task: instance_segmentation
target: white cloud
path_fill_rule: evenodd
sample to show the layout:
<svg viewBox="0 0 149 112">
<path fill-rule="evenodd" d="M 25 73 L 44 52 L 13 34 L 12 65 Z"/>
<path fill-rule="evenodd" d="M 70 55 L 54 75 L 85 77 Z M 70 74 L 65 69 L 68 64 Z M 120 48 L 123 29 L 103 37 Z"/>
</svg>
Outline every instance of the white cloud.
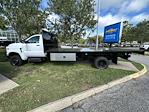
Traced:
<svg viewBox="0 0 149 112">
<path fill-rule="evenodd" d="M 133 0 L 128 6 L 126 9 L 127 11 L 132 12 L 138 12 L 147 7 L 148 5 L 149 7 L 149 0 Z"/>
<path fill-rule="evenodd" d="M 135 24 L 140 22 L 146 19 L 147 20 L 149 20 L 149 14 L 144 13 L 140 13 L 142 14 L 137 15 L 132 18 L 131 18 L 130 22 Z"/>
<path fill-rule="evenodd" d="M 113 24 L 119 22 L 125 21 L 129 21 L 131 23 L 136 24 L 146 19 L 147 20 L 149 20 L 149 14 L 145 13 L 141 13 L 131 18 L 132 17 L 128 17 L 123 15 L 113 15 L 110 13 L 108 13 L 108 14 L 104 16 L 100 16 L 99 19 L 99 27 L 103 29 L 105 26 Z M 97 15 L 95 15 L 95 19 L 97 20 Z"/>
<path fill-rule="evenodd" d="M 139 22 L 144 20 L 145 19 L 149 18 L 149 14 L 141 13 L 140 14 L 133 17 L 128 15 L 131 14 L 136 14 L 140 12 L 147 7 L 149 7 L 149 0 L 124 0 L 126 1 L 122 0 L 99 0 L 101 4 L 101 9 L 102 11 L 108 9 L 109 13 L 104 15 L 99 18 L 99 26 L 102 27 L 118 22 L 127 20 L 134 24 L 138 23 Z M 116 8 L 117 12 L 117 14 L 113 15 L 112 8 Z M 97 20 L 97 15 L 96 13 L 95 19 Z M 96 0 L 96 2 L 97 4 L 97 0 Z"/>
<path fill-rule="evenodd" d="M 101 10 L 105 10 L 112 11 L 113 7 L 115 9 L 120 13 L 117 13 L 121 15 L 124 14 L 132 13 L 136 12 L 136 13 L 141 11 L 147 7 L 149 7 L 149 0 L 99 0 L 100 2 L 100 8 Z M 95 0 L 96 4 L 96 9 L 94 10 L 97 10 L 97 5 L 98 1 L 97 3 L 98 0 Z"/>
<path fill-rule="evenodd" d="M 147 7 L 149 6 L 149 0 L 130 0 L 132 1 L 128 0 L 124 2 L 123 2 L 120 9 L 119 10 L 119 14 L 124 14 L 133 13 L 137 13 L 141 11 Z"/>
<path fill-rule="evenodd" d="M 108 14 L 104 16 L 100 16 L 99 19 L 99 27 L 103 27 L 102 28 L 108 25 L 112 24 L 123 21 L 128 20 L 128 18 L 127 17 L 114 15 L 114 16 L 110 13 L 108 13 Z M 95 19 L 97 20 L 97 15 L 95 15 Z"/>
<path fill-rule="evenodd" d="M 100 3 L 100 8 L 103 9 L 107 9 L 112 7 L 119 8 L 121 4 L 124 0 L 99 0 Z M 98 0 L 95 0 L 96 2 L 96 4 Z"/>
</svg>

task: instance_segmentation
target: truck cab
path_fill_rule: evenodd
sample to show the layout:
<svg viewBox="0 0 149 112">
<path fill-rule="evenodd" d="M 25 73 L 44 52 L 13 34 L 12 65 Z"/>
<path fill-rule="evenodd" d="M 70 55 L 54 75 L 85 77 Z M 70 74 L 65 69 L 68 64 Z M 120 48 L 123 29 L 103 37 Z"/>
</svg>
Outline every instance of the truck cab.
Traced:
<svg viewBox="0 0 149 112">
<path fill-rule="evenodd" d="M 13 65 L 18 65 L 18 66 L 23 64 L 23 62 L 28 60 L 30 59 L 34 59 L 41 58 L 39 59 L 46 58 L 47 53 L 46 52 L 47 49 L 49 49 L 49 47 L 54 47 L 52 46 L 56 47 L 57 46 L 57 42 L 55 46 L 55 42 L 53 42 L 54 38 L 53 35 L 45 31 L 43 31 L 42 34 L 38 34 L 31 36 L 23 41 L 24 42 L 15 43 L 11 44 L 6 47 L 6 53 L 8 58 L 9 56 L 10 62 Z"/>
</svg>

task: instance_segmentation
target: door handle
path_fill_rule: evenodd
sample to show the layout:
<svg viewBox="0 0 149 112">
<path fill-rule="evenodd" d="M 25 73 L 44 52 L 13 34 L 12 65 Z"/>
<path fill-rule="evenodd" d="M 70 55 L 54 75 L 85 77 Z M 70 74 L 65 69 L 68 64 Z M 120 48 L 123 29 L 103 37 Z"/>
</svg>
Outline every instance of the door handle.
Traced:
<svg viewBox="0 0 149 112">
<path fill-rule="evenodd" d="M 39 46 L 41 45 L 37 45 L 35 46 Z"/>
</svg>

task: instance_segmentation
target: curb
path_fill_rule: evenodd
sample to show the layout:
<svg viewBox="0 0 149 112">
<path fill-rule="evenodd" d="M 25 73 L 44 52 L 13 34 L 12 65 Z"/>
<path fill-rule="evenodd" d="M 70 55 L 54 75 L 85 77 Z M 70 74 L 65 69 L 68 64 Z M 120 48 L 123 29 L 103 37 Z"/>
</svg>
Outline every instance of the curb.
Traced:
<svg viewBox="0 0 149 112">
<path fill-rule="evenodd" d="M 133 79 L 137 79 L 139 77 L 144 75 L 147 71 L 147 69 L 145 65 L 144 64 L 140 64 L 144 67 L 144 69 L 138 72 L 125 77 L 114 81 L 110 82 L 107 84 L 93 88 L 77 94 L 70 96 L 64 98 L 53 102 L 47 104 L 36 108 L 32 110 L 28 111 L 29 112 L 54 112 L 59 111 L 70 106 L 75 103 L 89 97 L 101 92 L 108 89 L 112 87 L 128 81 Z"/>
</svg>

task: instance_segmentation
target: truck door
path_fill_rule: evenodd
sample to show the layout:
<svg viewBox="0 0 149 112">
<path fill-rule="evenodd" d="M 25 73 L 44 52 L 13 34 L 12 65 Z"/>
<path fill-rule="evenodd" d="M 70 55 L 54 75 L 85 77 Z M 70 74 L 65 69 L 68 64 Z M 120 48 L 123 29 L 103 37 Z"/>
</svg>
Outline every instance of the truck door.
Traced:
<svg viewBox="0 0 149 112">
<path fill-rule="evenodd" d="M 43 44 L 41 39 L 40 36 L 33 36 L 31 37 L 25 41 L 26 45 L 25 55 L 28 57 L 45 57 L 44 53 Z"/>
</svg>

